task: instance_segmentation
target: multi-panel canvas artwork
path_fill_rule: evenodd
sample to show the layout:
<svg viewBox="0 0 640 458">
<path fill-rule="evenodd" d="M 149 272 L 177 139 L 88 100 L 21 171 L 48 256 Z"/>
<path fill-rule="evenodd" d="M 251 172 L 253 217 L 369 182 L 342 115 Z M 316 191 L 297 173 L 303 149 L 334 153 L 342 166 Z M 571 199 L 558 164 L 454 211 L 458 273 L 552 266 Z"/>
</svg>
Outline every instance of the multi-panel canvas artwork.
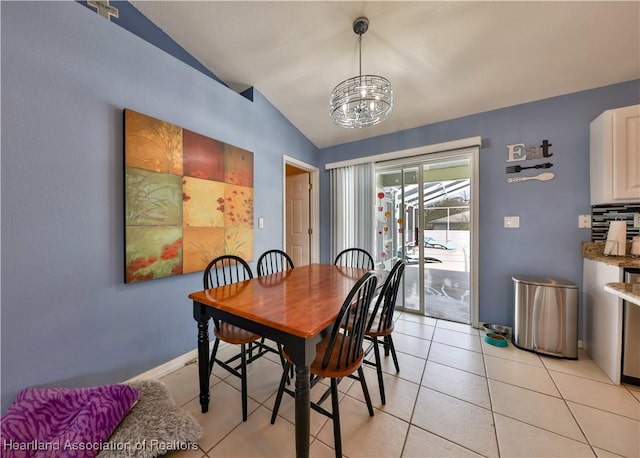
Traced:
<svg viewBox="0 0 640 458">
<path fill-rule="evenodd" d="M 200 271 L 216 256 L 227 254 L 237 255 L 248 261 L 253 261 L 253 153 L 131 110 L 124 109 L 125 203 L 125 282 L 130 283 Z"/>
</svg>

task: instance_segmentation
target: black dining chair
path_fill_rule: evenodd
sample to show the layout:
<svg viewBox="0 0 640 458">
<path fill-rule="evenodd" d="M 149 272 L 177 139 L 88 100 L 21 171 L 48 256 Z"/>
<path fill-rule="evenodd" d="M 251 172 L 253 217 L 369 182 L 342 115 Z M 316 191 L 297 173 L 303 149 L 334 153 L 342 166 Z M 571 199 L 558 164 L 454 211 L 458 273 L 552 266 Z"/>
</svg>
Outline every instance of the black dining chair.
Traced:
<svg viewBox="0 0 640 458">
<path fill-rule="evenodd" d="M 215 340 L 209 364 L 209 375 L 215 363 L 241 379 L 242 407 L 243 422 L 247 420 L 247 365 L 268 352 L 277 353 L 276 350 L 260 343 L 261 336 L 220 320 L 214 319 L 214 330 Z M 204 289 L 208 289 L 228 285 L 235 284 L 254 278 L 250 268 L 245 260 L 237 256 L 231 255 L 224 255 L 216 258 L 209 263 L 204 272 Z M 229 359 L 221 360 L 216 358 L 220 341 L 235 345 L 240 345 L 240 352 Z M 231 365 L 239 359 L 241 364 Z"/>
<path fill-rule="evenodd" d="M 361 277 L 348 294 L 342 305 L 331 331 L 316 345 L 316 356 L 310 367 L 310 372 L 313 377 L 311 381 L 311 389 L 323 378 L 330 378 L 330 387 L 332 402 L 332 412 L 328 411 L 316 403 L 311 402 L 311 408 L 333 420 L 335 452 L 336 457 L 342 457 L 342 452 L 338 398 L 338 381 L 346 376 L 360 381 L 370 416 L 374 415 L 373 409 L 362 366 L 364 356 L 363 343 L 366 327 L 367 312 L 371 303 L 377 283 L 377 276 L 370 271 Z M 295 398 L 295 393 L 285 386 L 292 363 L 285 349 L 285 356 L 287 360 L 276 398 L 270 424 L 275 423 L 284 391 Z"/>
<path fill-rule="evenodd" d="M 294 265 L 292 260 L 286 252 L 278 249 L 272 249 L 263 253 L 259 258 L 257 262 L 257 270 L 258 276 L 261 276 L 277 272 L 281 272 L 289 269 L 293 269 Z"/>
<path fill-rule="evenodd" d="M 266 250 L 258 259 L 257 264 L 258 277 L 284 271 L 295 268 L 293 262 L 286 252 L 277 249 Z M 285 364 L 284 356 L 283 354 L 281 345 L 277 344 L 278 351 L 283 367 Z M 264 339 L 260 341 L 264 343 Z"/>
<path fill-rule="evenodd" d="M 365 339 L 371 341 L 372 345 L 367 349 L 367 353 L 373 348 L 375 360 L 374 362 L 366 359 L 363 363 L 377 367 L 376 368 L 382 405 L 386 403 L 383 379 L 382 362 L 378 345 L 380 343 L 384 346 L 385 356 L 391 354 L 395 366 L 396 372 L 400 371 L 399 365 L 393 342 L 392 335 L 394 324 L 393 317 L 395 309 L 397 296 L 404 272 L 406 264 L 404 260 L 398 260 L 387 277 L 371 311 L 367 317 L 367 325 L 365 335 Z"/>
<path fill-rule="evenodd" d="M 363 249 L 359 248 L 349 248 L 340 252 L 336 257 L 333 265 L 367 269 L 374 270 L 374 263 L 373 258 L 370 253 Z"/>
</svg>

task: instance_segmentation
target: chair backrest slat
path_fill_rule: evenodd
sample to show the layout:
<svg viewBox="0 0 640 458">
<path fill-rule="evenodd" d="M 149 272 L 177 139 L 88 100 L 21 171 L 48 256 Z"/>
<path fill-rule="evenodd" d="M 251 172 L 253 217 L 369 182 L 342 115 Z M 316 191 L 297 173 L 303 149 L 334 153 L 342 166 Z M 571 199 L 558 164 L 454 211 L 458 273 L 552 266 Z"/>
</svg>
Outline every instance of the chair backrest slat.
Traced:
<svg viewBox="0 0 640 458">
<path fill-rule="evenodd" d="M 365 250 L 360 248 L 350 248 L 342 251 L 337 255 L 334 261 L 334 265 L 338 266 L 342 266 L 368 269 L 372 270 L 374 266 L 373 256 Z"/>
<path fill-rule="evenodd" d="M 263 253 L 258 260 L 257 265 L 257 270 L 258 276 L 262 276 L 295 268 L 294 267 L 293 261 L 283 250 L 273 249 Z"/>
<path fill-rule="evenodd" d="M 367 312 L 372 300 L 377 283 L 377 278 L 373 272 L 367 272 L 354 286 L 344 301 L 331 332 L 328 344 L 322 362 L 322 367 L 326 369 L 330 361 L 337 361 L 335 369 L 339 369 L 354 363 L 360 358 L 365 331 L 365 323 Z"/>
<path fill-rule="evenodd" d="M 371 314 L 369 323 L 367 325 L 367 331 L 371 328 L 376 320 L 376 316 L 379 310 L 380 317 L 377 324 L 377 332 L 391 327 L 396 304 L 397 296 L 406 264 L 404 260 L 398 260 L 387 277 Z"/>
<path fill-rule="evenodd" d="M 246 261 L 239 257 L 234 255 L 224 255 L 216 258 L 209 263 L 205 269 L 203 279 L 204 289 L 208 289 L 220 286 L 228 285 L 234 283 L 254 278 L 250 268 Z"/>
</svg>

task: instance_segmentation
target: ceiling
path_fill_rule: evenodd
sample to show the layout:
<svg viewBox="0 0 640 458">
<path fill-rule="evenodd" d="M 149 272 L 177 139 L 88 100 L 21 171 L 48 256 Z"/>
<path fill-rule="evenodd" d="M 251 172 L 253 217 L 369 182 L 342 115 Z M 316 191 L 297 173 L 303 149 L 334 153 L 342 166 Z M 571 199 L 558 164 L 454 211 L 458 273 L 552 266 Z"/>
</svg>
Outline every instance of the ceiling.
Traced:
<svg viewBox="0 0 640 458">
<path fill-rule="evenodd" d="M 536 100 L 640 78 L 640 1 L 614 2 L 555 2 L 369 1 L 287 2 L 207 1 L 131 1 L 134 6 L 229 86 L 238 91 L 253 86 L 316 146 L 322 148 Z M 333 87 L 343 80 L 358 75 L 358 44 L 351 23 L 360 16 L 367 16 L 371 24 L 362 41 L 362 74 L 378 74 L 390 79 L 394 92 L 394 106 L 390 117 L 377 126 L 359 129 L 346 129 L 333 124 L 328 115 L 328 98 Z"/>
</svg>

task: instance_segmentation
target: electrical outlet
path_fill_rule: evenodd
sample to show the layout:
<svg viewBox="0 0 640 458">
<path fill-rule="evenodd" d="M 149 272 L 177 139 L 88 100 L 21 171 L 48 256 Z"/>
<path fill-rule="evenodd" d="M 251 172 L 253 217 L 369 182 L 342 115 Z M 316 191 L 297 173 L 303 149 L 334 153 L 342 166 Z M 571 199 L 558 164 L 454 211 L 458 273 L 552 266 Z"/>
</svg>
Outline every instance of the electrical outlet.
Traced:
<svg viewBox="0 0 640 458">
<path fill-rule="evenodd" d="M 640 213 L 635 213 L 634 216 L 633 223 L 633 227 L 636 228 L 640 228 Z"/>
<path fill-rule="evenodd" d="M 591 215 L 579 215 L 579 228 L 590 228 L 592 227 L 591 220 Z"/>
<path fill-rule="evenodd" d="M 520 221 L 519 216 L 505 216 L 504 219 L 504 227 L 507 228 L 519 228 L 520 226 Z"/>
</svg>

